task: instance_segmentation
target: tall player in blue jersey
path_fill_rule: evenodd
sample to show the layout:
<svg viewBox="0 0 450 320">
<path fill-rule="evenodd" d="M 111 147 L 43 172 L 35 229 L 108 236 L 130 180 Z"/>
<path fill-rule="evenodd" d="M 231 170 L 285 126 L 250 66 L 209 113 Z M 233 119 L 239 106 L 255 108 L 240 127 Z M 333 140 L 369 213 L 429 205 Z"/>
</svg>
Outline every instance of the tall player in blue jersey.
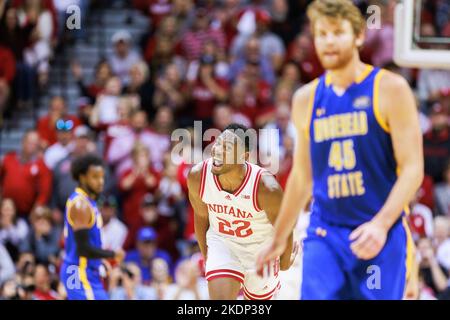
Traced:
<svg viewBox="0 0 450 320">
<path fill-rule="evenodd" d="M 96 204 L 96 200 L 102 191 L 104 184 L 104 172 L 102 160 L 94 154 L 88 154 L 74 160 L 71 167 L 72 176 L 78 182 L 78 186 L 67 201 L 66 206 L 64 234 L 65 238 L 65 257 L 60 273 L 60 277 L 65 287 L 69 300 L 103 300 L 109 298 L 103 286 L 99 272 L 103 259 L 115 259 L 119 262 L 124 258 L 124 252 L 120 250 L 116 252 L 102 249 L 101 233 L 102 221 L 101 216 Z"/>
<path fill-rule="evenodd" d="M 304 245 L 302 289 L 301 294 L 303 299 L 401 299 L 404 291 L 408 265 L 412 261 L 407 249 L 409 234 L 403 219 L 407 205 L 420 185 L 423 178 L 423 151 L 415 100 L 407 82 L 401 76 L 361 63 L 358 48 L 363 44 L 365 22 L 359 10 L 348 0 L 315 0 L 308 9 L 316 51 L 326 72 L 323 76 L 299 89 L 293 97 L 292 119 L 297 129 L 298 136 L 293 167 L 288 180 L 273 241 L 260 253 L 257 264 L 258 271 L 266 263 L 282 253 L 286 245 L 286 241 L 296 222 L 298 214 L 312 196 L 311 219 Z"/>
</svg>

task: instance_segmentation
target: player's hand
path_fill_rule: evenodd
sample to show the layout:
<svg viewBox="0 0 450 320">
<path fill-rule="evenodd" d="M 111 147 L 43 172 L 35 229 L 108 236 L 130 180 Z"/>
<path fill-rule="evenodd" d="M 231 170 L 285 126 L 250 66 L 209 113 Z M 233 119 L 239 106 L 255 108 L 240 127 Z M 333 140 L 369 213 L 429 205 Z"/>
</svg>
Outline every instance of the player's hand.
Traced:
<svg viewBox="0 0 450 320">
<path fill-rule="evenodd" d="M 379 223 L 372 220 L 368 222 L 361 225 L 357 228 L 350 234 L 349 239 L 352 242 L 350 247 L 354 254 L 360 259 L 369 260 L 377 256 L 380 252 L 384 246 L 386 241 L 387 237 L 388 230 L 383 226 Z"/>
<path fill-rule="evenodd" d="M 287 240 L 282 241 L 276 240 L 278 239 L 273 239 L 269 244 L 262 249 L 258 255 L 256 263 L 256 271 L 258 275 L 262 277 L 264 268 L 270 268 L 270 267 L 278 257 L 282 255 L 287 245 Z"/>
<path fill-rule="evenodd" d="M 125 251 L 121 249 L 120 249 L 115 252 L 115 259 L 118 264 L 120 264 L 123 260 L 125 256 Z"/>
</svg>

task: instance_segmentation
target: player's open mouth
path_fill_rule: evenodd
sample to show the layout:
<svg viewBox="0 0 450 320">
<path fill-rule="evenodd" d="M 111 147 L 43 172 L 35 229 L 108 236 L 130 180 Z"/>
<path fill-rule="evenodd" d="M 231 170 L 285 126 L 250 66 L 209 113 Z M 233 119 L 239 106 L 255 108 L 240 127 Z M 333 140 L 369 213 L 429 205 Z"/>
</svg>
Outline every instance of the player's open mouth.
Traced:
<svg viewBox="0 0 450 320">
<path fill-rule="evenodd" d="M 214 158 L 212 163 L 214 168 L 216 169 L 220 169 L 223 165 L 223 161 L 215 159 Z"/>
</svg>

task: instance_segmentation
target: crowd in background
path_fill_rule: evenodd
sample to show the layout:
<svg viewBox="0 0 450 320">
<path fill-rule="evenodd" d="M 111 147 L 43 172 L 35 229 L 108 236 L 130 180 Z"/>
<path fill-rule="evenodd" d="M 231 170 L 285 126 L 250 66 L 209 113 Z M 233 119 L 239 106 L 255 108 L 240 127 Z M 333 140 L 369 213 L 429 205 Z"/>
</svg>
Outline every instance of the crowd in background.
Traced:
<svg viewBox="0 0 450 320">
<path fill-rule="evenodd" d="M 65 99 L 59 96 L 52 97 L 46 114 L 23 137 L 20 151 L 7 153 L 0 162 L 0 299 L 65 299 L 65 292 L 57 274 L 64 255 L 63 230 L 65 202 L 76 186 L 70 174 L 70 163 L 78 156 L 91 152 L 101 154 L 107 166 L 105 192 L 97 202 L 103 218 L 103 242 L 106 249 L 125 248 L 127 254 L 123 265 L 105 264 L 104 273 L 105 285 L 112 299 L 208 299 L 207 285 L 203 277 L 203 261 L 194 237 L 192 209 L 187 198 L 186 175 L 192 163 L 181 154 L 171 155 L 174 144 L 170 135 L 175 128 L 186 128 L 195 136 L 203 134 L 193 128 L 193 120 L 202 121 L 203 130 L 214 128 L 221 130 L 234 121 L 256 129 L 277 129 L 279 133 L 275 143 L 267 137 L 260 136 L 259 149 L 278 148 L 279 171 L 275 173 L 284 188 L 292 162 L 295 130 L 289 120 L 292 94 L 300 87 L 323 73 L 314 49 L 305 9 L 310 0 L 135 0 L 123 3 L 148 16 L 151 27 L 143 39 L 134 39 L 126 29 L 116 32 L 111 39 L 112 53 L 96 63 L 94 80 L 85 79 L 86 72 L 76 60 L 69 67 L 83 97 L 76 113 L 69 114 Z M 364 13 L 369 4 L 378 4 L 382 10 L 381 29 L 368 29 L 361 55 L 363 61 L 402 74 L 408 80 L 416 95 L 424 141 L 425 169 L 426 177 L 411 206 L 410 226 L 417 245 L 421 299 L 450 299 L 450 70 L 399 68 L 393 61 L 393 8 L 396 1 L 384 0 L 355 1 Z M 64 4 L 77 3 L 86 14 L 102 1 L 0 0 L 0 123 L 21 110 L 33 107 L 33 98 L 37 90 L 45 90 L 52 61 L 66 41 Z M 450 4 L 444 0 L 431 0 L 426 2 L 421 19 L 421 35 L 450 37 Z M 203 144 L 186 144 L 191 154 L 202 154 Z M 74 39 L 86 36 L 84 30 L 78 30 Z"/>
</svg>

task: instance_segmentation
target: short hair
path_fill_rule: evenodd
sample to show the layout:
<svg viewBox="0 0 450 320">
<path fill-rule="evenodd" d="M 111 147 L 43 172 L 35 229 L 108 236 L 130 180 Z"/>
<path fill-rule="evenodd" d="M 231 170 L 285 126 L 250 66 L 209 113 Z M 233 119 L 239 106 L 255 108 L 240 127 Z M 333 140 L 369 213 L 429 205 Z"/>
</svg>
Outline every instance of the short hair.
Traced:
<svg viewBox="0 0 450 320">
<path fill-rule="evenodd" d="M 325 16 L 331 18 L 337 18 L 347 20 L 350 22 L 355 35 L 360 35 L 364 31 L 365 27 L 365 20 L 361 12 L 358 7 L 353 4 L 351 0 L 315 0 L 308 6 L 307 11 L 307 15 L 311 22 L 311 30 L 314 35 L 314 25 L 316 20 L 321 17 Z"/>
<path fill-rule="evenodd" d="M 224 132 L 228 130 L 232 131 L 235 135 L 239 137 L 244 144 L 246 152 L 250 151 L 250 142 L 248 137 L 246 137 L 246 132 L 250 129 L 241 124 L 236 123 L 232 123 L 227 126 L 222 132 Z"/>
<path fill-rule="evenodd" d="M 72 176 L 75 181 L 79 182 L 79 180 L 80 176 L 86 174 L 89 169 L 90 166 L 102 166 L 103 168 L 103 161 L 97 154 L 91 153 L 87 154 L 79 157 L 74 160 L 71 165 L 71 172 Z"/>
</svg>

